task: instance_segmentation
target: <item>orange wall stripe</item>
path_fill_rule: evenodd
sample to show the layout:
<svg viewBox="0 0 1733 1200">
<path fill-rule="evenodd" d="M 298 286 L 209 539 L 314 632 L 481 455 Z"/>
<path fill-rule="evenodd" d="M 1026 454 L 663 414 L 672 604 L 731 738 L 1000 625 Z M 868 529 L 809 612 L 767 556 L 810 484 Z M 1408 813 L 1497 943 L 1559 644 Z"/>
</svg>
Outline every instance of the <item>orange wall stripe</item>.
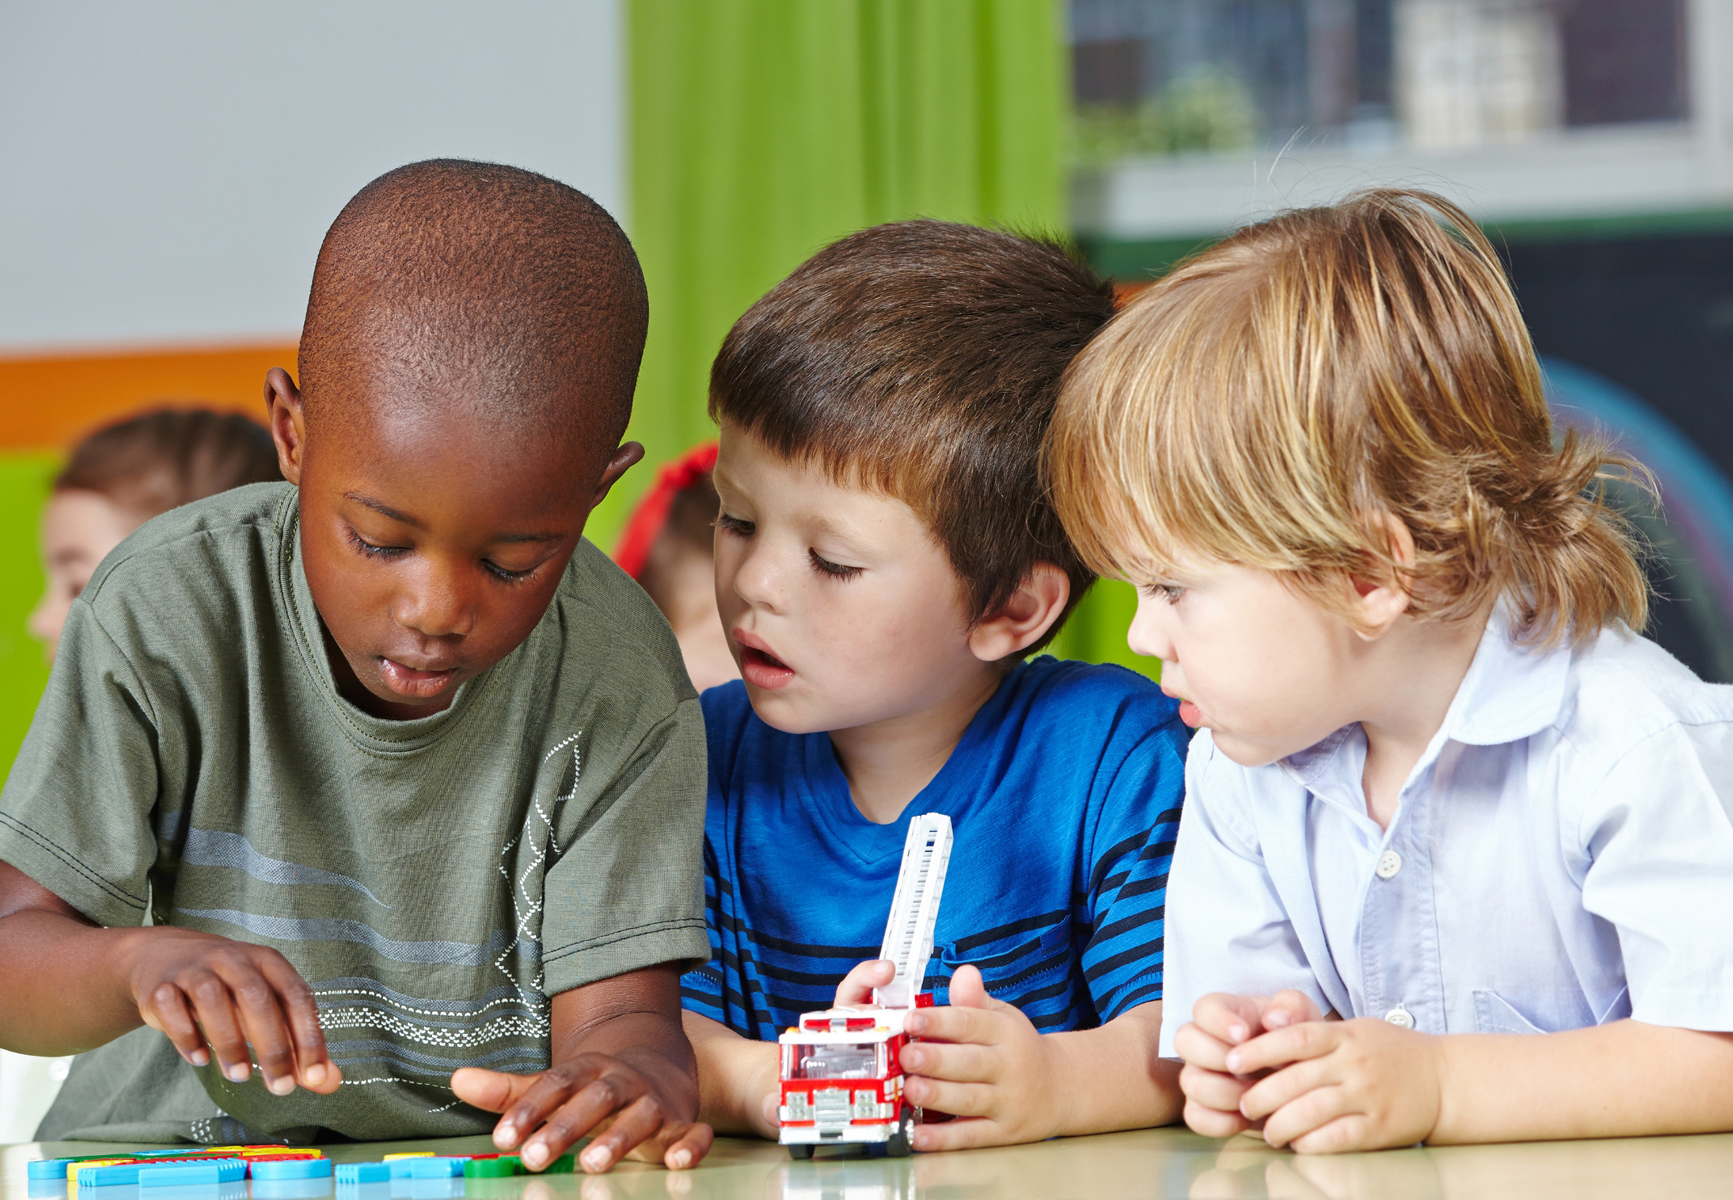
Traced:
<svg viewBox="0 0 1733 1200">
<path fill-rule="evenodd" d="M 98 425 L 147 408 L 204 406 L 241 411 L 263 420 L 263 380 L 269 368 L 280 365 L 295 374 L 296 346 L 292 343 L 75 354 L 39 357 L 0 356 L 0 450 L 65 448 Z"/>
</svg>

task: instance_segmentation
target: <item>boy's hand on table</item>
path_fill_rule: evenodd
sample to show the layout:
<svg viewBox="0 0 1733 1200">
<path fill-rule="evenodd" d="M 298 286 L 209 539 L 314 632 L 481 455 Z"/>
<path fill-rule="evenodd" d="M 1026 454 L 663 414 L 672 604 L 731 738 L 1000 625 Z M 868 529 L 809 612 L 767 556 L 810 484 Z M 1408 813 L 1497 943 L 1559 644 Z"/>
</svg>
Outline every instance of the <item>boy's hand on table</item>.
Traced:
<svg viewBox="0 0 1733 1200">
<path fill-rule="evenodd" d="M 592 1140 L 577 1158 L 585 1172 L 602 1173 L 627 1155 L 676 1169 L 694 1166 L 709 1150 L 713 1137 L 710 1126 L 697 1122 L 698 1092 L 692 1048 L 681 1027 L 678 970 L 669 965 L 640 969 L 561 993 L 552 1000 L 552 1066 L 537 1075 L 519 1075 L 467 1067 L 452 1074 L 452 1088 L 459 1098 L 476 1107 L 504 1114 L 492 1134 L 500 1150 L 517 1150 L 531 1170 L 540 1170 L 587 1134 Z"/>
<path fill-rule="evenodd" d="M 916 1126 L 915 1147 L 926 1152 L 1041 1140 L 1062 1133 L 1063 1050 L 1053 1039 L 1043 1037 L 1019 1008 L 988 996 L 978 968 L 962 965 L 951 978 L 949 1006 L 916 1010 L 906 1018 L 905 1029 L 924 1040 L 904 1047 L 900 1062 L 908 1075 L 904 1093 L 910 1103 L 956 1116 L 954 1121 Z"/>
<path fill-rule="evenodd" d="M 1287 1145 L 1300 1152 L 1338 1152 L 1410 1145 L 1429 1139 L 1438 1123 L 1442 1101 L 1442 1039 L 1371 1017 L 1341 1022 L 1308 1021 L 1265 1033 L 1227 1051 L 1226 1068 L 1235 1075 L 1265 1075 L 1244 1089 L 1239 1108 L 1248 1120 L 1262 1122 L 1265 1140 L 1274 1147 Z"/>
<path fill-rule="evenodd" d="M 298 1085 L 320 1094 L 333 1093 L 341 1083 L 341 1072 L 328 1056 L 312 991 L 286 959 L 275 950 L 196 931 L 160 926 L 128 931 L 119 959 L 143 1022 L 165 1034 L 189 1063 L 202 1067 L 215 1058 L 219 1071 L 234 1083 L 250 1078 L 254 1054 L 269 1091 L 285 1096 Z"/>
<path fill-rule="evenodd" d="M 1218 993 L 1205 996 L 1194 1005 L 1193 1020 L 1180 1028 L 1175 1037 L 1175 1050 L 1185 1063 L 1179 1082 L 1186 1099 L 1184 1117 L 1189 1127 L 1204 1136 L 1227 1137 L 1248 1129 L 1262 1128 L 1261 1120 L 1242 1110 L 1243 1097 L 1257 1081 L 1253 1068 L 1238 1069 L 1228 1064 L 1231 1051 L 1263 1034 L 1324 1020 L 1316 1005 L 1304 993 L 1288 990 L 1271 997 L 1255 998 Z"/>
</svg>

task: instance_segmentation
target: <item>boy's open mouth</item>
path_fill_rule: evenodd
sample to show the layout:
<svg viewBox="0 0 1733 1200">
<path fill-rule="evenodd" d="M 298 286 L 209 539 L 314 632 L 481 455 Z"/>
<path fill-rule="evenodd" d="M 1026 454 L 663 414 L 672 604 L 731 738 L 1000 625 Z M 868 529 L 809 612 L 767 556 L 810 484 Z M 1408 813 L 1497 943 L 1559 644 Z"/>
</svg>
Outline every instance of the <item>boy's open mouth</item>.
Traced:
<svg viewBox="0 0 1733 1200">
<path fill-rule="evenodd" d="M 437 696 L 449 685 L 456 673 L 456 667 L 436 671 L 416 669 L 381 655 L 379 660 L 381 677 L 391 690 L 407 697 L 425 699 Z"/>
<path fill-rule="evenodd" d="M 742 675 L 748 683 L 761 688 L 774 689 L 782 687 L 794 677 L 795 672 L 777 657 L 762 649 L 742 644 L 741 665 Z"/>
</svg>

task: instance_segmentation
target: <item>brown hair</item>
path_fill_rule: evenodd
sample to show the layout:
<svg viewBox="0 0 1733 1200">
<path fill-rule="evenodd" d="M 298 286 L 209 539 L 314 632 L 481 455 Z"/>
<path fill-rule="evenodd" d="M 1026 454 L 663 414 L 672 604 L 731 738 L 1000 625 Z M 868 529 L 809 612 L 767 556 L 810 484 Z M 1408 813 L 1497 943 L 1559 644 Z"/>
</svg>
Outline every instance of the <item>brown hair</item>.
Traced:
<svg viewBox="0 0 1733 1200">
<path fill-rule="evenodd" d="M 81 441 L 54 482 L 54 491 L 87 490 L 101 494 L 117 505 L 147 518 L 179 506 L 244 484 L 281 480 L 277 455 L 271 436 L 261 425 L 241 415 L 200 409 L 178 410 L 167 409 L 150 412 L 106 426 Z"/>
<path fill-rule="evenodd" d="M 1039 451 L 1066 365 L 1113 314 L 1111 289 L 1055 242 L 930 219 L 867 228 L 820 251 L 751 307 L 730 331 L 711 370 L 710 416 L 732 422 L 787 460 L 816 462 L 837 480 L 882 491 L 907 503 L 932 529 L 965 587 L 972 620 L 981 620 L 1009 599 L 1039 560 L 1056 564 L 1070 579 L 1070 599 L 1062 616 L 1025 654 L 1050 641 L 1094 579 L 1066 535 L 1039 479 Z"/>
<path fill-rule="evenodd" d="M 1373 568 L 1401 578 L 1418 616 L 1464 618 L 1502 596 L 1514 602 L 1522 640 L 1547 644 L 1590 639 L 1612 619 L 1643 627 L 1648 593 L 1630 528 L 1603 503 L 1601 480 L 1614 476 L 1649 480 L 1644 469 L 1598 441 L 1567 432 L 1555 443 L 1537 360 L 1514 297 L 1491 245 L 1462 209 L 1419 190 L 1369 190 L 1334 206 L 1291 212 L 1243 230 L 1184 264 L 1141 294 L 1072 365 L 1050 433 L 1047 467 L 1065 525 L 1093 566 L 1124 577 L 1151 582 L 1181 550 L 1284 574 L 1291 585 L 1328 610 L 1346 613 L 1343 576 Z M 1416 545 L 1412 563 L 1395 562 L 1384 523 L 1391 516 L 1405 524 Z"/>
</svg>

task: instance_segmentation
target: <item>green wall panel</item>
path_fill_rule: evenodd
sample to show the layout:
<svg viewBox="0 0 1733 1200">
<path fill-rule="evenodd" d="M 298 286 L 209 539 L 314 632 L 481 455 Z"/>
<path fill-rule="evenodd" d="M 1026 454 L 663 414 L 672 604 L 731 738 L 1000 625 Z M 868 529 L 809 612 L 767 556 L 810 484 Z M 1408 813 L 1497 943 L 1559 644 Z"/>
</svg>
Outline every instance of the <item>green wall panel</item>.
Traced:
<svg viewBox="0 0 1733 1200">
<path fill-rule="evenodd" d="M 53 454 L 0 454 L 0 763 L 9 771 L 29 725 L 49 673 L 42 645 L 29 636 L 25 626 L 28 615 L 40 596 L 44 585 L 38 546 L 38 528 L 49 485 L 60 460 Z"/>
</svg>

